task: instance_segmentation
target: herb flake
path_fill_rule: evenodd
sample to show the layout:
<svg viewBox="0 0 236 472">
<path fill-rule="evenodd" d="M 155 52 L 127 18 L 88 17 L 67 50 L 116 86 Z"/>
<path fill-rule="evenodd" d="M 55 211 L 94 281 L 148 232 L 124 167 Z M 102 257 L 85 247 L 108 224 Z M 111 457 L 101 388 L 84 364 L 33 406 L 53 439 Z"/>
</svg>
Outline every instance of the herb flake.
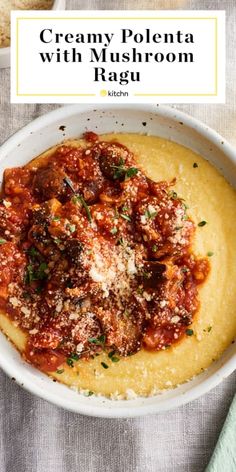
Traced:
<svg viewBox="0 0 236 472">
<path fill-rule="evenodd" d="M 169 193 L 169 197 L 175 200 L 178 198 L 177 192 L 173 191 L 170 191 Z"/>
<path fill-rule="evenodd" d="M 73 233 L 76 231 L 76 225 L 74 224 L 68 224 L 68 228 L 72 234 Z"/>
<path fill-rule="evenodd" d="M 215 254 L 211 251 L 209 251 L 208 253 L 207 251 L 207 256 L 210 257 L 214 255 Z"/>
<path fill-rule="evenodd" d="M 75 353 L 72 353 L 66 360 L 67 365 L 71 367 L 74 367 L 74 361 L 78 361 L 79 360 L 79 356 Z"/>
<path fill-rule="evenodd" d="M 86 212 L 88 219 L 91 224 L 92 220 L 91 214 L 89 208 L 82 195 L 76 193 L 75 189 L 74 189 L 72 181 L 67 177 L 63 178 L 64 182 L 70 189 L 74 194 L 74 195 L 72 198 L 72 202 L 76 205 L 79 201 L 84 208 Z"/>
<path fill-rule="evenodd" d="M 102 335 L 101 336 L 97 338 L 91 337 L 93 338 L 88 338 L 88 342 L 96 345 L 103 346 L 104 346 L 106 340 L 106 336 L 104 334 Z"/>
<path fill-rule="evenodd" d="M 155 218 L 156 214 L 157 216 L 157 211 L 150 212 L 150 211 L 148 208 L 145 212 L 145 217 L 149 219 L 151 219 Z"/>
<path fill-rule="evenodd" d="M 64 369 L 57 369 L 56 372 L 58 374 L 62 374 L 64 371 Z"/>
<path fill-rule="evenodd" d="M 92 222 L 92 218 L 89 207 L 84 199 L 82 195 L 76 194 L 72 197 L 72 202 L 75 204 L 77 204 L 79 201 L 84 208 L 86 212 L 87 216 L 88 219 L 90 223 Z"/>
<path fill-rule="evenodd" d="M 134 176 L 137 175 L 138 171 L 138 169 L 134 167 L 132 167 L 128 169 L 125 172 L 125 180 Z"/>
<path fill-rule="evenodd" d="M 113 350 L 114 351 L 110 351 L 108 354 L 108 357 L 111 361 L 115 363 L 119 362 L 120 359 L 116 356 L 115 355 L 116 352 Z"/>
<path fill-rule="evenodd" d="M 114 180 L 123 178 L 126 180 L 129 178 L 133 177 L 138 174 L 138 170 L 136 167 L 132 167 L 128 168 L 124 166 L 125 162 L 124 159 L 121 158 L 118 165 L 114 165 L 110 166 L 112 167 L 114 171 L 113 178 L 116 179 Z"/>
<path fill-rule="evenodd" d="M 120 215 L 123 219 L 128 221 L 131 222 L 131 219 L 129 215 L 124 214 L 120 214 Z"/>
<path fill-rule="evenodd" d="M 185 333 L 186 333 L 187 336 L 192 336 L 194 333 L 195 332 L 191 329 L 186 329 Z"/>
</svg>

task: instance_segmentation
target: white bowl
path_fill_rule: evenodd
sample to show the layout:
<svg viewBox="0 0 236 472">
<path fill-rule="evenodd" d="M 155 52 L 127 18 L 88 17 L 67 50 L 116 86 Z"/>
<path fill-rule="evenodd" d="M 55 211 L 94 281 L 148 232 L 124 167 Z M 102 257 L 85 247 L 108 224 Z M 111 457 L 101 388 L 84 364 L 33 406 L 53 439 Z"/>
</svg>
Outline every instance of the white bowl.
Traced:
<svg viewBox="0 0 236 472">
<path fill-rule="evenodd" d="M 8 68 L 10 65 L 10 47 L 6 47 L 4 48 L 0 48 L 0 69 L 3 68 Z M 66 0 L 55 0 L 51 9 L 52 10 L 65 10 L 66 2 Z"/>
<path fill-rule="evenodd" d="M 6 142 L 2 146 L 0 150 L 0 176 L 5 167 L 22 165 L 48 148 L 64 139 L 79 136 L 88 129 L 98 133 L 121 132 L 149 133 L 173 140 L 196 151 L 210 161 L 225 175 L 226 179 L 236 186 L 236 153 L 232 147 L 223 140 L 217 133 L 193 118 L 183 113 L 169 107 L 150 105 L 127 106 L 123 105 L 110 105 L 98 106 L 95 110 L 93 105 L 74 105 L 60 108 L 37 119 L 19 131 Z M 0 337 L 0 365 L 5 372 L 27 390 L 63 408 L 87 415 L 105 417 L 131 417 L 154 413 L 173 408 L 188 402 L 198 397 L 214 387 L 236 368 L 236 344 L 232 344 L 224 353 L 220 359 L 212 364 L 208 370 L 186 383 L 177 388 L 153 397 L 128 400 L 113 401 L 102 397 L 85 397 L 65 386 L 54 382 L 48 377 L 23 361 L 18 353 L 1 332 Z M 60 130 L 61 125 L 65 126 L 65 131 Z M 143 122 L 148 123 L 144 128 Z"/>
</svg>

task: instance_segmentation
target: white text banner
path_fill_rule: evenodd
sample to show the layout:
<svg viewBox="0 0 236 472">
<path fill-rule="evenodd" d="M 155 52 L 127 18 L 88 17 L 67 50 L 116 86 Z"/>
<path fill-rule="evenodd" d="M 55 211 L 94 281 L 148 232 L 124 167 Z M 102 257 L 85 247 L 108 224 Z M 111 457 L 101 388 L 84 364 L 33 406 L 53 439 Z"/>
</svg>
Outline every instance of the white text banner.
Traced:
<svg viewBox="0 0 236 472">
<path fill-rule="evenodd" d="M 42 11 L 12 11 L 11 102 L 16 103 L 136 103 L 160 102 L 169 103 L 215 103 L 224 102 L 225 74 L 225 19 L 223 11 L 175 11 L 170 11 Z"/>
</svg>

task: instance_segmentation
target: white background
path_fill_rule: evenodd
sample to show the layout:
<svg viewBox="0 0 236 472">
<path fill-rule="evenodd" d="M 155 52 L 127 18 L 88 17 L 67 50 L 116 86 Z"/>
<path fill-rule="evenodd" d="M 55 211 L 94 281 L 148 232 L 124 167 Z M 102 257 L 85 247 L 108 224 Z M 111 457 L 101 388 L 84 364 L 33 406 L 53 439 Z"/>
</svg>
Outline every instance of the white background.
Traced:
<svg viewBox="0 0 236 472">
<path fill-rule="evenodd" d="M 152 102 L 156 99 L 160 102 L 224 102 L 224 11 L 193 11 L 142 11 L 102 11 L 32 12 L 12 12 L 12 102 L 42 103 L 47 102 L 91 102 Z M 193 52 L 194 63 L 163 62 L 137 63 L 90 63 L 90 47 L 95 47 L 99 52 L 104 45 L 92 44 L 64 43 L 54 44 L 55 33 L 83 33 L 86 38 L 87 33 L 114 33 L 113 39 L 107 49 L 108 52 L 128 52 L 135 46 L 138 52 L 161 52 L 165 54 L 169 52 Z M 193 33 L 194 43 L 151 43 L 147 44 L 145 40 L 137 45 L 131 37 L 126 44 L 121 44 L 121 28 L 133 29 L 134 34 L 141 33 L 145 37 L 145 29 L 150 29 L 151 33 L 176 33 L 179 29 L 184 33 Z M 112 71 L 119 73 L 123 71 L 140 71 L 140 82 L 131 82 L 127 85 L 122 85 L 118 82 L 94 82 L 94 67 L 104 67 L 107 72 Z M 69 63 L 61 62 L 43 63 L 38 52 L 55 52 L 58 48 L 71 50 L 72 46 L 82 53 L 83 63 Z M 218 28 L 218 81 L 217 93 L 215 97 L 215 21 L 211 18 L 217 18 Z M 124 98 L 116 97 L 100 97 L 100 90 L 128 92 L 129 96 Z M 40 33 L 45 28 L 53 29 L 52 42 L 46 45 L 40 41 Z M 17 58 L 16 37 L 16 19 L 19 18 L 18 51 L 18 91 L 16 65 Z M 85 97 L 80 94 L 95 94 Z M 137 96 L 140 92 L 144 97 Z"/>
</svg>

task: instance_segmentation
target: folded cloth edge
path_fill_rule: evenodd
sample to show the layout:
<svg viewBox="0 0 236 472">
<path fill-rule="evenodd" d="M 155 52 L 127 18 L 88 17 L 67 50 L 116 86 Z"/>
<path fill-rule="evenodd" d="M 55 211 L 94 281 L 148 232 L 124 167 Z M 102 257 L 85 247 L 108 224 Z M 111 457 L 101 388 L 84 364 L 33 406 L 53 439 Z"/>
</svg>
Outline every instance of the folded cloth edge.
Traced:
<svg viewBox="0 0 236 472">
<path fill-rule="evenodd" d="M 210 461 L 204 472 L 235 472 L 236 470 L 236 395 L 235 395 L 231 405 L 227 416 L 218 440 L 214 451 Z"/>
</svg>

